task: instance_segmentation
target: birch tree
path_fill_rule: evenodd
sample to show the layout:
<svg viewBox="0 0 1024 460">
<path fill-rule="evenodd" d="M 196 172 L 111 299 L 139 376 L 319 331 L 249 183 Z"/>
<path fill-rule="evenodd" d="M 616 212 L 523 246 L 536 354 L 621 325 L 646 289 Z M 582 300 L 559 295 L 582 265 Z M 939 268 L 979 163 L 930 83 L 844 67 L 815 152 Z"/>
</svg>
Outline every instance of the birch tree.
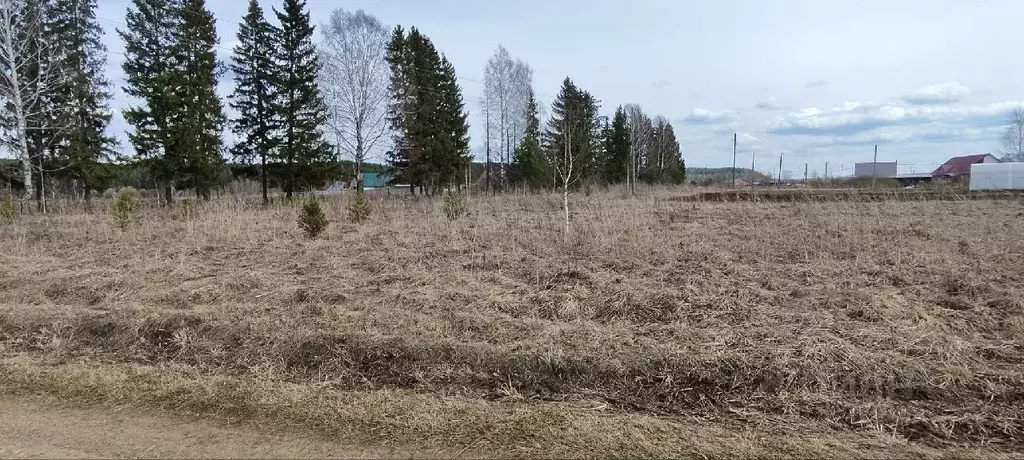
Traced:
<svg viewBox="0 0 1024 460">
<path fill-rule="evenodd" d="M 40 3 L 16 0 L 0 0 L 0 97 L 8 108 L 4 118 L 4 145 L 14 152 L 19 162 L 25 190 L 24 197 L 28 199 L 35 195 L 32 158 L 29 146 L 29 135 L 34 130 L 55 130 L 58 118 L 47 112 L 51 110 L 45 99 L 63 80 L 63 76 L 51 58 L 52 49 L 49 40 L 44 39 L 43 8 Z"/>
<path fill-rule="evenodd" d="M 639 171 L 643 170 L 643 163 L 646 157 L 648 149 L 650 145 L 653 132 L 652 120 L 647 116 L 639 105 L 635 104 L 627 104 L 624 108 L 626 112 L 627 120 L 629 128 L 630 150 L 630 167 L 628 172 L 627 179 L 631 192 L 635 192 L 635 187 Z"/>
<path fill-rule="evenodd" d="M 380 141 L 388 133 L 389 67 L 386 56 L 390 35 L 387 27 L 375 17 L 360 10 L 353 13 L 336 8 L 332 14 L 329 22 L 323 28 L 323 41 L 320 49 L 322 66 L 319 77 L 323 95 L 328 106 L 328 116 L 327 123 L 335 138 L 337 147 L 355 162 L 358 191 L 363 191 L 362 165 L 366 158 L 375 151 Z"/>
<path fill-rule="evenodd" d="M 1001 139 L 1004 161 L 1024 161 L 1024 108 L 1016 108 L 1009 114 L 1008 125 Z"/>
<path fill-rule="evenodd" d="M 527 122 L 524 116 L 532 89 L 532 68 L 521 60 L 514 60 L 506 48 L 500 45 L 493 55 L 487 62 L 484 75 L 484 94 L 481 101 L 485 121 L 487 152 L 496 151 L 499 171 L 496 181 L 500 190 L 506 182 L 505 173 L 512 158 L 513 153 L 524 138 Z M 490 163 L 488 159 L 488 172 Z M 492 144 L 498 148 L 492 148 Z"/>
<path fill-rule="evenodd" d="M 570 79 L 566 78 L 558 95 L 552 106 L 552 113 L 544 138 L 554 176 L 558 181 L 562 191 L 566 237 L 570 231 L 569 196 L 571 189 L 581 184 L 594 171 L 594 155 L 597 145 L 595 134 L 599 129 L 597 114 L 597 101 L 591 94 L 575 86 Z"/>
</svg>

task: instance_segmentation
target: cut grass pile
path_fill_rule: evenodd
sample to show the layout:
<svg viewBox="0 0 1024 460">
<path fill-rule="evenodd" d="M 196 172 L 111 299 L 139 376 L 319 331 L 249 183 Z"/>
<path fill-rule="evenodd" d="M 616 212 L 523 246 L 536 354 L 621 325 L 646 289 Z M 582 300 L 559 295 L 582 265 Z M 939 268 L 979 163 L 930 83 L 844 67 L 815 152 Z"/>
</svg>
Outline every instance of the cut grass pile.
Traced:
<svg viewBox="0 0 1024 460">
<path fill-rule="evenodd" d="M 25 217 L 0 227 L 0 343 L 5 354 L 0 386 L 8 391 L 41 391 L 87 401 L 103 401 L 272 420 L 386 442 L 411 442 L 440 448 L 463 447 L 526 455 L 548 452 L 637 455 L 813 455 L 831 451 L 847 457 L 888 451 L 912 455 L 990 455 L 1024 448 L 1024 204 L 1018 199 L 910 202 L 751 203 L 684 202 L 670 191 L 652 190 L 634 198 L 611 192 L 575 196 L 572 237 L 565 241 L 557 197 L 510 196 L 471 199 L 469 216 L 450 223 L 437 200 L 379 200 L 368 223 L 360 226 L 344 223 L 345 202 L 337 198 L 324 203 L 333 223 L 319 240 L 305 240 L 296 226 L 293 206 L 260 207 L 226 199 L 180 210 L 146 209 L 140 226 L 121 235 L 100 211 Z M 623 436 L 620 441 L 598 442 L 593 430 Z M 684 436 L 712 439 L 686 443 Z"/>
</svg>

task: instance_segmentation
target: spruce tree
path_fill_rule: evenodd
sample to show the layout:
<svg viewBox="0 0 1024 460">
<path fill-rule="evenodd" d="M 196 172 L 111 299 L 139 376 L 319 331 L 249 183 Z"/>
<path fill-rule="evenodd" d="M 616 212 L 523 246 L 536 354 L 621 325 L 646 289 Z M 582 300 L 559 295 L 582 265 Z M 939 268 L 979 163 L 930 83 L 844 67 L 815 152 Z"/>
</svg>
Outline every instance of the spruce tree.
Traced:
<svg viewBox="0 0 1024 460">
<path fill-rule="evenodd" d="M 469 161 L 468 117 L 464 110 L 464 103 L 452 64 L 436 50 L 430 39 L 412 27 L 406 35 L 401 27 L 396 27 L 388 47 L 387 60 L 391 69 L 391 90 L 392 100 L 389 111 L 389 121 L 396 134 L 395 145 L 388 159 L 397 180 L 408 182 L 414 191 L 417 186 L 434 192 L 456 183 L 463 168 Z"/>
<path fill-rule="evenodd" d="M 406 73 L 409 82 L 410 102 L 406 109 L 409 114 L 405 120 L 407 137 L 403 142 L 406 148 L 406 157 L 407 165 L 403 174 L 413 187 L 419 187 L 422 193 L 426 186 L 428 191 L 432 178 L 431 166 L 434 162 L 435 153 L 441 149 L 442 140 L 438 134 L 436 125 L 438 108 L 440 103 L 439 84 L 437 71 L 440 65 L 440 57 L 431 41 L 414 27 L 411 27 L 407 39 Z"/>
<path fill-rule="evenodd" d="M 117 31 L 125 43 L 125 61 L 121 64 L 128 84 L 122 88 L 126 94 L 138 100 L 138 105 L 130 106 L 123 111 L 124 119 L 133 129 L 128 138 L 136 153 L 150 168 L 155 179 L 162 183 L 165 203 L 173 202 L 173 183 L 184 160 L 182 152 L 175 150 L 171 138 L 172 127 L 179 121 L 176 108 L 179 103 L 174 75 L 174 56 L 178 37 L 182 0 L 132 0 L 135 8 L 128 10 L 126 17 L 126 29 Z"/>
<path fill-rule="evenodd" d="M 182 19 L 179 25 L 178 41 L 172 48 L 175 61 L 177 65 L 171 73 L 179 103 L 175 107 L 175 115 L 181 120 L 173 126 L 171 141 L 174 149 L 182 154 L 181 168 L 176 173 L 186 187 L 194 188 L 197 194 L 208 200 L 212 188 L 216 183 L 224 160 L 220 155 L 222 129 L 225 121 L 222 104 L 216 92 L 217 83 L 220 72 L 214 47 L 219 43 L 212 13 L 207 9 L 205 0 L 186 0 L 180 13 Z"/>
<path fill-rule="evenodd" d="M 534 94 L 531 88 L 528 96 L 528 100 L 524 115 L 526 123 L 524 139 L 515 151 L 512 166 L 521 184 L 528 189 L 537 190 L 544 188 L 550 181 L 550 169 L 542 147 L 540 141 L 538 110 Z"/>
<path fill-rule="evenodd" d="M 442 55 L 437 69 L 438 75 L 438 88 L 440 100 L 435 121 L 437 125 L 436 129 L 442 142 L 431 166 L 435 171 L 437 179 L 433 185 L 435 194 L 445 187 L 450 187 L 458 184 L 461 173 L 471 160 L 469 151 L 468 116 L 464 109 L 464 103 L 460 87 L 457 82 L 454 66 Z"/>
<path fill-rule="evenodd" d="M 85 199 L 89 200 L 92 191 L 103 191 L 113 174 L 104 163 L 113 157 L 116 140 L 104 132 L 111 119 L 109 104 L 112 97 L 110 83 L 104 75 L 106 64 L 106 48 L 102 41 L 103 31 L 96 19 L 95 12 L 97 5 L 96 0 L 55 0 L 51 23 L 54 31 L 55 45 L 61 52 L 64 78 L 61 85 L 52 92 L 63 118 L 61 134 L 62 138 L 58 154 L 64 176 L 80 182 L 84 190 Z"/>
<path fill-rule="evenodd" d="M 562 186 L 575 186 L 593 179 L 596 167 L 595 155 L 600 148 L 598 137 L 600 126 L 597 116 L 598 106 L 597 100 L 588 92 L 577 87 L 570 79 L 566 78 L 558 95 L 552 105 L 552 113 L 548 123 L 548 128 L 543 137 L 545 146 L 552 161 L 552 167 L 562 175 Z"/>
<path fill-rule="evenodd" d="M 656 144 L 661 151 L 659 156 L 658 177 L 658 182 L 662 183 L 681 184 L 685 181 L 685 164 L 681 155 L 681 150 L 673 128 L 671 124 L 666 122 L 659 126 Z"/>
<path fill-rule="evenodd" d="M 393 148 L 387 154 L 387 161 L 390 166 L 390 172 L 395 183 L 408 183 L 412 188 L 412 181 L 405 175 L 409 164 L 410 137 L 408 127 L 413 108 L 410 77 L 408 71 L 411 67 L 409 60 L 410 54 L 405 32 L 399 24 L 393 31 L 387 47 L 386 56 L 390 71 L 389 91 L 391 99 L 388 106 L 387 119 L 393 135 Z"/>
<path fill-rule="evenodd" d="M 260 165 L 260 175 L 263 203 L 269 203 L 267 165 L 272 159 L 279 141 L 279 119 L 272 86 L 275 74 L 273 28 L 265 19 L 261 8 L 256 0 L 250 0 L 248 10 L 237 34 L 238 44 L 235 48 L 230 67 L 234 75 L 235 88 L 231 98 L 231 107 L 240 114 L 232 123 L 232 131 L 238 140 L 231 150 L 234 157 L 249 163 L 258 161 Z"/>
<path fill-rule="evenodd" d="M 624 182 L 627 176 L 630 160 L 630 142 L 627 117 L 623 107 L 619 106 L 616 110 L 605 139 L 604 151 L 605 155 L 602 174 L 606 184 L 616 184 Z"/>
<path fill-rule="evenodd" d="M 281 104 L 277 108 L 280 120 L 281 142 L 278 155 L 283 165 L 284 173 L 283 182 L 286 195 L 290 199 L 296 190 L 316 185 L 322 166 L 332 159 L 332 147 L 324 140 L 322 129 L 327 119 L 327 108 L 320 94 L 317 82 L 320 66 L 317 54 L 312 40 L 314 29 L 310 24 L 309 14 L 305 10 L 305 0 L 284 0 L 283 11 L 275 11 L 281 26 L 274 31 L 274 44 L 277 50 L 275 68 L 277 75 L 275 82 L 276 99 Z"/>
</svg>

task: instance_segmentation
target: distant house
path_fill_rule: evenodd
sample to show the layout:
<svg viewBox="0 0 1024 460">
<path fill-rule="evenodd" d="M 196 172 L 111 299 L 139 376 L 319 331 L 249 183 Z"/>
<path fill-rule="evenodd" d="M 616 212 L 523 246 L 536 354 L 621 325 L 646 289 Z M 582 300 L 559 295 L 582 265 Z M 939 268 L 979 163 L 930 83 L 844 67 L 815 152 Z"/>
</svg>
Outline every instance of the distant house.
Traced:
<svg viewBox="0 0 1024 460">
<path fill-rule="evenodd" d="M 375 189 L 389 187 L 389 182 L 393 179 L 390 175 L 382 173 L 363 173 L 363 183 L 364 189 Z"/>
<path fill-rule="evenodd" d="M 960 181 L 969 181 L 971 169 L 971 165 L 989 163 L 1000 163 L 999 159 L 991 154 L 985 153 L 951 158 L 941 166 L 932 172 L 932 176 L 937 179 L 942 178 Z"/>
</svg>

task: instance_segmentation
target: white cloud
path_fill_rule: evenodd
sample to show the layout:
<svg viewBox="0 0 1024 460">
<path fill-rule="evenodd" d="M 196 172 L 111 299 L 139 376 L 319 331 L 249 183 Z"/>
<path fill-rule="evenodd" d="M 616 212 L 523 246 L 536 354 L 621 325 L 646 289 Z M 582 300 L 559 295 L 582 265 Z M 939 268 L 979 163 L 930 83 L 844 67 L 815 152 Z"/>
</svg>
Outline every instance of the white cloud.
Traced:
<svg viewBox="0 0 1024 460">
<path fill-rule="evenodd" d="M 937 143 L 953 141 L 984 141 L 998 135 L 1002 131 L 1002 127 L 972 128 L 954 127 L 941 123 L 930 123 L 925 125 L 889 127 L 880 128 L 875 130 L 848 135 L 832 136 L 826 136 L 818 139 L 817 146 L 869 145 L 876 144 L 909 143 Z"/>
<path fill-rule="evenodd" d="M 788 108 L 777 101 L 775 97 L 769 97 L 768 99 L 757 103 L 755 108 L 767 110 L 783 110 Z"/>
<path fill-rule="evenodd" d="M 927 86 L 911 91 L 903 96 L 903 100 L 909 103 L 921 105 L 928 104 L 938 104 L 959 102 L 971 93 L 969 88 L 956 82 L 945 83 Z"/>
<path fill-rule="evenodd" d="M 727 111 L 723 111 L 717 112 L 701 108 L 694 108 L 690 114 L 682 119 L 683 122 L 689 124 L 716 124 L 729 122 L 737 119 L 737 114 Z"/>
<path fill-rule="evenodd" d="M 878 105 L 849 102 L 840 107 L 834 107 L 827 112 L 814 107 L 804 108 L 784 116 L 778 117 L 764 128 L 768 133 L 784 135 L 850 135 L 885 127 L 934 123 L 940 122 L 963 128 L 985 128 L 1004 124 L 1007 114 L 1011 109 L 1024 106 L 1024 101 L 1008 101 L 980 106 L 958 107 L 935 105 L 905 107 L 887 104 Z"/>
<path fill-rule="evenodd" d="M 758 143 L 761 141 L 757 137 L 745 132 L 741 133 L 738 133 L 738 142 L 745 143 Z"/>
<path fill-rule="evenodd" d="M 814 81 L 808 82 L 803 85 L 806 88 L 814 88 L 823 87 L 829 85 L 829 82 L 824 80 L 818 80 Z"/>
</svg>

